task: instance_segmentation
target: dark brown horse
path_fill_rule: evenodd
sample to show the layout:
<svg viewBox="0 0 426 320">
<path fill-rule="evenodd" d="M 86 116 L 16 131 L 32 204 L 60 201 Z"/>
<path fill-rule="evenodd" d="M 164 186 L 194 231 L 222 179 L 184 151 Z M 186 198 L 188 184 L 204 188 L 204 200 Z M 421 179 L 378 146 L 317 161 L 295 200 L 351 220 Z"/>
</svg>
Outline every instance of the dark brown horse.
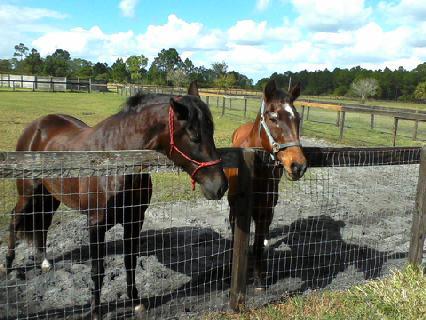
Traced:
<svg viewBox="0 0 426 320">
<path fill-rule="evenodd" d="M 266 85 L 260 110 L 254 122 L 247 123 L 236 129 L 232 137 L 232 146 L 237 147 L 260 147 L 269 152 L 273 159 L 282 166 L 255 168 L 253 185 L 254 207 L 252 216 L 255 224 L 255 237 L 253 246 L 254 260 L 254 278 L 256 287 L 261 288 L 265 286 L 264 279 L 264 263 L 262 259 L 264 248 L 268 238 L 269 228 L 273 218 L 274 211 L 278 198 L 278 186 L 283 173 L 288 179 L 295 180 L 301 179 L 306 169 L 307 163 L 302 150 L 299 138 L 299 127 L 300 117 L 293 104 L 300 94 L 300 84 L 293 87 L 288 94 L 277 88 L 275 81 L 271 80 Z M 237 169 L 227 169 L 226 173 L 229 180 L 229 188 L 228 197 L 230 208 L 230 220 L 232 231 L 234 231 L 234 217 L 236 212 Z"/>
<path fill-rule="evenodd" d="M 227 183 L 213 139 L 213 126 L 212 117 L 207 105 L 200 100 L 196 84 L 192 83 L 187 96 L 179 97 L 145 95 L 139 95 L 129 98 L 123 110 L 92 127 L 71 116 L 52 114 L 36 120 L 27 127 L 19 139 L 16 147 L 16 151 L 121 150 L 138 150 L 147 149 L 156 150 L 167 155 L 175 164 L 191 175 L 192 179 L 200 184 L 202 192 L 207 199 L 220 199 L 227 190 Z M 92 290 L 91 311 L 91 319 L 98 319 L 100 315 L 100 294 L 104 276 L 105 232 L 118 222 L 124 226 L 124 258 L 127 280 L 127 295 L 134 301 L 138 301 L 138 292 L 135 286 L 135 270 L 137 255 L 139 251 L 139 236 L 152 193 L 152 185 L 150 175 L 145 173 L 113 177 L 98 177 L 55 179 L 17 179 L 17 186 L 19 198 L 12 214 L 8 251 L 6 259 L 6 269 L 10 272 L 15 255 L 16 232 L 18 232 L 31 241 L 43 259 L 42 269 L 49 269 L 50 265 L 46 257 L 46 242 L 48 229 L 51 223 L 53 214 L 61 203 L 88 216 L 88 225 L 90 237 L 91 274 L 94 285 Z"/>
</svg>

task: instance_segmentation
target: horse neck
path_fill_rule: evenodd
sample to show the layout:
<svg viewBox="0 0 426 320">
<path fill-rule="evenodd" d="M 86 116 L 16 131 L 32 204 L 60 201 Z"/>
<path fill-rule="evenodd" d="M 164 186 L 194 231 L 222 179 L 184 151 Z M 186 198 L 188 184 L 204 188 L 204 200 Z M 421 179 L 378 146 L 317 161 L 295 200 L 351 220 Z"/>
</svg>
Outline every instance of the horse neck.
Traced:
<svg viewBox="0 0 426 320">
<path fill-rule="evenodd" d="M 168 105 L 164 104 L 157 104 L 142 108 L 140 112 L 131 112 L 118 114 L 104 120 L 93 128 L 94 132 L 93 135 L 100 142 L 99 149 L 104 150 L 139 150 L 146 149 L 163 151 L 168 140 Z"/>
<path fill-rule="evenodd" d="M 253 147 L 262 147 L 262 145 L 260 135 L 260 112 L 259 112 L 256 117 L 253 123 L 253 125 L 249 135 L 252 142 L 253 143 L 251 143 Z"/>
</svg>

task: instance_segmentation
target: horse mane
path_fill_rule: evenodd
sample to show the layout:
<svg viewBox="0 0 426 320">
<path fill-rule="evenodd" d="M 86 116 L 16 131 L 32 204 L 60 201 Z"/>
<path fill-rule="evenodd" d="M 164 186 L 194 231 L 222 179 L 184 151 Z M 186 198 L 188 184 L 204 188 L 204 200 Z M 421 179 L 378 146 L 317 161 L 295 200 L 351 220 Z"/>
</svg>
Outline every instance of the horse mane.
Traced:
<svg viewBox="0 0 426 320">
<path fill-rule="evenodd" d="M 188 127 L 194 127 L 198 123 L 201 130 L 202 131 L 209 135 L 213 133 L 213 117 L 207 105 L 198 97 L 188 95 L 186 96 L 180 96 L 179 102 L 185 105 L 188 109 Z M 155 104 L 168 104 L 173 96 L 166 94 L 151 94 L 137 93 L 137 94 L 128 98 L 117 115 L 123 116 L 132 113 L 136 113 L 140 112 L 145 108 Z"/>
<path fill-rule="evenodd" d="M 152 94 L 150 93 L 146 94 L 139 92 L 136 95 L 130 96 L 122 106 L 120 112 L 125 114 L 129 113 L 140 112 L 145 106 L 153 104 L 162 103 L 166 103 L 171 97 L 170 95 L 162 94 Z"/>
</svg>

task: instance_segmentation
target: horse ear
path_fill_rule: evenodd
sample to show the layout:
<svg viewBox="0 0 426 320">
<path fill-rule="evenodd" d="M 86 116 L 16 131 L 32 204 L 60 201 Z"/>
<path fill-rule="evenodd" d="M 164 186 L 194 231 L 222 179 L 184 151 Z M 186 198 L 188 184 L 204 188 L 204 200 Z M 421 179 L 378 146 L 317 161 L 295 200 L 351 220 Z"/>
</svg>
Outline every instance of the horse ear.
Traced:
<svg viewBox="0 0 426 320">
<path fill-rule="evenodd" d="M 187 106 L 176 99 L 172 97 L 171 99 L 170 97 L 170 105 L 175 113 L 178 120 L 182 120 L 187 121 L 189 118 L 189 110 Z"/>
<path fill-rule="evenodd" d="M 277 86 L 275 80 L 272 79 L 267 82 L 267 83 L 264 90 L 264 100 L 267 102 L 271 100 L 274 96 L 275 93 L 277 89 Z"/>
<path fill-rule="evenodd" d="M 289 94 L 290 94 L 290 98 L 291 102 L 295 101 L 300 95 L 301 88 L 300 87 L 300 82 L 297 82 L 296 85 L 291 88 Z"/>
<path fill-rule="evenodd" d="M 198 80 L 193 80 L 190 84 L 188 91 L 188 95 L 192 95 L 195 96 L 200 97 L 199 94 L 198 86 L 197 81 Z"/>
</svg>

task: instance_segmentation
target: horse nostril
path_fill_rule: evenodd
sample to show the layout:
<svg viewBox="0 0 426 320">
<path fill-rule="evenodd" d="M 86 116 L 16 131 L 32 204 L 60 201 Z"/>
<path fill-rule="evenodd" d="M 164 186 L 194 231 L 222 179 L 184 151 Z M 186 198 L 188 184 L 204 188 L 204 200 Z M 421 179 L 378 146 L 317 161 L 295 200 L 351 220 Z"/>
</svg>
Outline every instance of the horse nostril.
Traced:
<svg viewBox="0 0 426 320">
<path fill-rule="evenodd" d="M 292 174 L 296 177 L 301 177 L 304 173 L 306 169 L 306 164 L 293 163 L 291 166 Z"/>
</svg>

